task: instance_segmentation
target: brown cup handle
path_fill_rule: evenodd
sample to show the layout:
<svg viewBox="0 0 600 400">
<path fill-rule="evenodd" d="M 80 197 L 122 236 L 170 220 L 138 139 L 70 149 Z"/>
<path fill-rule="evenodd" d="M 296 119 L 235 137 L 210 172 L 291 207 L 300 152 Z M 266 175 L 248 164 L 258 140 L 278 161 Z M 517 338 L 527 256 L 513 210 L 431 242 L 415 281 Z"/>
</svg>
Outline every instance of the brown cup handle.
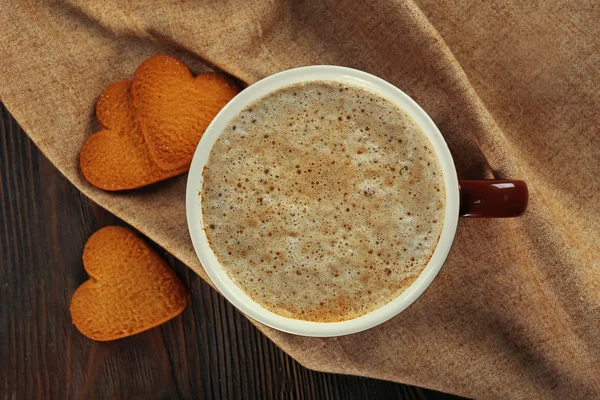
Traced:
<svg viewBox="0 0 600 400">
<path fill-rule="evenodd" d="M 528 201 L 528 188 L 524 181 L 508 180 L 459 180 L 460 200 L 460 204 L 459 215 L 466 217 L 479 217 L 496 218 L 517 217 L 524 213 L 527 207 Z"/>
</svg>

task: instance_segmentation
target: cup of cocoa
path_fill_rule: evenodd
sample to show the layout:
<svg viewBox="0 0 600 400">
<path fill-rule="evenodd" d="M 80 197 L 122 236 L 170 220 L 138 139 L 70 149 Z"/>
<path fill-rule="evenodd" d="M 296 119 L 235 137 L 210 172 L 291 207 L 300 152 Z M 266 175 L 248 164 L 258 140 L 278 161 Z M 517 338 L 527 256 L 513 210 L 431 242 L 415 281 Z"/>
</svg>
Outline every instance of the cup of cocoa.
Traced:
<svg viewBox="0 0 600 400">
<path fill-rule="evenodd" d="M 459 181 L 451 154 L 441 133 L 424 110 L 404 92 L 379 77 L 358 70 L 336 66 L 310 66 L 283 71 L 251 85 L 230 101 L 212 121 L 197 147 L 188 176 L 186 199 L 187 222 L 194 248 L 205 271 L 218 290 L 243 313 L 261 323 L 285 332 L 308 336 L 337 336 L 355 333 L 377 326 L 404 311 L 427 289 L 444 264 L 455 235 L 459 216 L 476 217 L 517 217 L 527 209 L 528 189 L 523 181 L 503 180 Z"/>
</svg>

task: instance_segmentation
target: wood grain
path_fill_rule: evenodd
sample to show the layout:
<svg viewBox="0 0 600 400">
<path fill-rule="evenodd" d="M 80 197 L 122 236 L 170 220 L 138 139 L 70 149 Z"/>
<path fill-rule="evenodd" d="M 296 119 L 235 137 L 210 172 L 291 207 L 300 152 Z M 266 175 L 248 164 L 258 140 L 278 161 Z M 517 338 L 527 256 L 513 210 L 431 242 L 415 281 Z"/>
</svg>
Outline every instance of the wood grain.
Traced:
<svg viewBox="0 0 600 400">
<path fill-rule="evenodd" d="M 152 330 L 116 342 L 97 343 L 81 335 L 71 324 L 69 312 L 70 299 L 75 289 L 87 278 L 81 260 L 83 246 L 93 232 L 108 224 L 125 224 L 80 194 L 35 147 L 5 108 L 0 106 L 0 399 L 186 399 L 190 398 L 213 399 L 241 398 L 248 399 L 296 398 L 301 399 L 438 399 L 455 397 L 414 387 L 371 379 L 314 372 L 303 367 L 279 349 L 247 321 L 245 317 L 185 266 L 155 245 L 190 290 L 191 302 L 182 315 Z"/>
</svg>

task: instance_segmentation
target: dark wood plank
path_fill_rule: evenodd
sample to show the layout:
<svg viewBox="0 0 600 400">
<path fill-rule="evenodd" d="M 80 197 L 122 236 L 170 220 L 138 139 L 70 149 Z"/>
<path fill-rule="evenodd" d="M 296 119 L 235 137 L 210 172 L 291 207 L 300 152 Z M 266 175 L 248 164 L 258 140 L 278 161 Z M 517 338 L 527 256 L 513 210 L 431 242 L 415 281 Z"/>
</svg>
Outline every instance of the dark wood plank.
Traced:
<svg viewBox="0 0 600 400">
<path fill-rule="evenodd" d="M 190 290 L 191 302 L 182 315 L 152 330 L 116 342 L 98 343 L 83 337 L 71 324 L 69 312 L 70 297 L 79 284 L 87 279 L 81 260 L 83 245 L 93 232 L 106 225 L 123 223 L 81 195 L 43 156 L 21 130 L 3 105 L 0 114 L 0 399 L 62 399 L 66 398 L 101 399 L 163 398 L 168 399 L 204 398 L 209 399 L 235 398 L 364 399 L 439 399 L 453 396 L 409 386 L 363 378 L 314 372 L 301 366 L 278 348 L 222 297 L 186 267 L 155 245 Z"/>
</svg>

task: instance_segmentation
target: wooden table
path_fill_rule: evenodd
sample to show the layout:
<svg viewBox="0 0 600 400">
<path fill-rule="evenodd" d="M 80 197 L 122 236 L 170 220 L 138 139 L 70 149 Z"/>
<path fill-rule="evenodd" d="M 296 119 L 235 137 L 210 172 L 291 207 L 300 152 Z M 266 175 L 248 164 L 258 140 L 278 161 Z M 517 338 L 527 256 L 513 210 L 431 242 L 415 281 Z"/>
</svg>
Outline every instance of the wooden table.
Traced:
<svg viewBox="0 0 600 400">
<path fill-rule="evenodd" d="M 241 398 L 248 399 L 291 398 L 314 399 L 437 399 L 454 397 L 424 389 L 372 379 L 315 372 L 303 367 L 277 347 L 221 296 L 184 265 L 156 246 L 189 289 L 192 301 L 180 316 L 158 327 L 134 336 L 113 342 L 99 343 L 82 336 L 71 324 L 69 305 L 73 292 L 87 278 L 82 265 L 81 256 L 84 244 L 93 232 L 106 225 L 124 223 L 87 199 L 64 178 L 31 142 L 5 108 L 0 105 L 0 369 L 0 399 L 64 399 L 68 398 L 99 399 L 135 399 Z"/>
</svg>

